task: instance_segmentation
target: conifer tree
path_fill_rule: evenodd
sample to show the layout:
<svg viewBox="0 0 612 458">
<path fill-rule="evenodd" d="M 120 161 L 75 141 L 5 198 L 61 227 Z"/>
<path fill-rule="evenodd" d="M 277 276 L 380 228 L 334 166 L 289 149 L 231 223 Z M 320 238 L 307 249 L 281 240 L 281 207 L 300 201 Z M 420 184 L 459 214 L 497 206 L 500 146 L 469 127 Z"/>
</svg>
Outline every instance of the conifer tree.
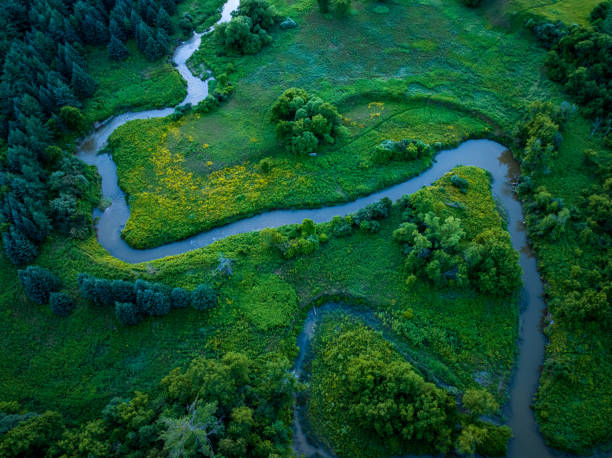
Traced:
<svg viewBox="0 0 612 458">
<path fill-rule="evenodd" d="M 17 271 L 23 287 L 28 297 L 33 301 L 39 304 L 45 304 L 49 303 L 50 295 L 51 293 L 59 290 L 61 286 L 61 283 L 58 277 L 53 274 L 50 270 L 37 266 L 28 266 L 26 269 Z"/>
<path fill-rule="evenodd" d="M 53 313 L 59 316 L 65 317 L 69 315 L 74 308 L 74 302 L 72 298 L 66 294 L 62 292 L 51 292 L 49 299 L 50 307 Z"/>
<path fill-rule="evenodd" d="M 73 65 L 71 84 L 74 89 L 76 94 L 81 97 L 90 97 L 95 92 L 96 86 L 95 80 L 86 72 L 79 66 L 75 62 Z"/>
<path fill-rule="evenodd" d="M 111 59 L 119 61 L 124 60 L 129 56 L 129 52 L 127 48 L 123 42 L 113 35 L 111 38 L 107 48 L 108 48 L 109 55 Z"/>
</svg>

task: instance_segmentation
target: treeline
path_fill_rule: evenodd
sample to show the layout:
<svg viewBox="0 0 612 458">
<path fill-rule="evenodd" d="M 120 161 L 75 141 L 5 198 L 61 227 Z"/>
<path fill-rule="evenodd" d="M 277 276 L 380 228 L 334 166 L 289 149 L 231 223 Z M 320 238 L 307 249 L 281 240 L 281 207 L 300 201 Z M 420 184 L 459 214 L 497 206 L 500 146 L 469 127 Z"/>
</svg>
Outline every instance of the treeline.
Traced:
<svg viewBox="0 0 612 458">
<path fill-rule="evenodd" d="M 253 361 L 243 353 L 227 353 L 219 359 L 200 357 L 193 360 L 187 368 L 175 368 L 162 380 L 155 394 L 136 392 L 131 399 L 113 398 L 102 411 L 100 417 L 71 429 L 58 412 L 47 411 L 41 414 L 25 411 L 15 402 L 0 402 L 0 456 L 7 457 L 29 456 L 181 456 L 269 457 L 274 456 L 288 456 L 290 452 L 292 395 L 296 387 L 287 359 L 276 354 L 267 355 L 265 361 Z"/>
<path fill-rule="evenodd" d="M 172 308 L 185 308 L 191 305 L 195 310 L 205 310 L 213 308 L 217 305 L 218 293 L 209 283 L 200 284 L 194 291 L 188 291 L 179 287 L 171 288 L 164 284 L 151 282 L 139 279 L 134 282 L 98 278 L 85 274 L 79 274 L 78 279 L 79 288 L 83 297 L 97 305 L 114 307 L 117 319 L 124 325 L 135 325 L 147 316 L 162 316 L 168 314 Z"/>
<path fill-rule="evenodd" d="M 88 73 L 83 53 L 84 45 L 108 45 L 111 55 L 116 58 L 126 57 L 124 41 L 133 36 L 147 57 L 155 59 L 168 52 L 171 27 L 169 16 L 176 8 L 176 0 L 79 0 L 75 2 L 56 0 L 4 0 L 1 4 L 3 13 L 0 19 L 0 50 L 4 56 L 0 81 L 0 151 L 7 150 L 0 157 L 0 219 L 4 250 L 14 264 L 28 263 L 38 255 L 38 247 L 53 228 L 70 235 L 81 236 L 91 232 L 91 224 L 85 208 L 88 202 L 96 202 L 95 175 L 79 161 L 72 159 L 52 144 L 59 137 L 70 131 L 82 131 L 85 122 L 79 108 L 83 99 L 92 96 L 97 84 Z"/>
<path fill-rule="evenodd" d="M 286 226 L 279 229 L 265 228 L 261 233 L 262 243 L 265 248 L 273 250 L 277 252 L 286 259 L 291 259 L 300 255 L 310 255 L 319 249 L 320 245 L 328 242 L 329 234 L 334 237 L 344 237 L 352 234 L 354 229 L 367 233 L 377 233 L 380 229 L 380 221 L 390 216 L 392 201 L 386 197 L 379 201 L 362 208 L 356 213 L 344 217 L 336 216 L 328 223 L 317 225 L 310 219 L 303 220 L 302 224 L 295 226 Z"/>
<path fill-rule="evenodd" d="M 550 49 L 546 61 L 549 78 L 562 84 L 567 93 L 571 94 L 583 108 L 583 112 L 586 116 L 595 120 L 595 130 L 602 127 L 608 145 L 612 145 L 610 130 L 612 123 L 612 67 L 609 62 L 612 51 L 612 27 L 608 24 L 612 23 L 612 2 L 606 1 L 595 8 L 590 16 L 591 27 L 575 25 L 568 26 L 559 21 L 553 23 L 542 20 L 531 19 L 527 25 L 544 45 Z"/>
</svg>

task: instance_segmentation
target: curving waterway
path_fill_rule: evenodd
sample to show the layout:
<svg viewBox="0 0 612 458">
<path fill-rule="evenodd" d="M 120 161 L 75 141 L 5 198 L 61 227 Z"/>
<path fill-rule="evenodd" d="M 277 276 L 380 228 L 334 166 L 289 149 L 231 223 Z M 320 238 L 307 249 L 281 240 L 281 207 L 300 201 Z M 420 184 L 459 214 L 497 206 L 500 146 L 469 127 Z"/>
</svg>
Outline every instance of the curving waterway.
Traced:
<svg viewBox="0 0 612 458">
<path fill-rule="evenodd" d="M 442 151 L 437 154 L 433 166 L 421 174 L 404 182 L 346 204 L 316 209 L 270 211 L 248 218 L 172 243 L 155 248 L 143 250 L 131 248 L 120 236 L 130 214 L 125 195 L 118 185 L 116 166 L 109 154 L 98 154 L 107 142 L 108 138 L 115 129 L 131 120 L 164 117 L 172 113 L 174 108 L 121 114 L 106 121 L 80 143 L 77 154 L 79 158 L 88 164 L 96 166 L 102 179 L 102 195 L 112 203 L 104 211 L 96 210 L 93 215 L 98 218 L 96 226 L 98 241 L 111 255 L 128 263 L 145 262 L 191 251 L 209 245 L 217 240 L 236 234 L 301 222 L 305 217 L 320 222 L 329 221 L 333 216 L 349 214 L 384 197 L 396 200 L 432 183 L 457 165 L 473 165 L 489 171 L 492 176 L 492 192 L 504 208 L 508 218 L 508 228 L 514 248 L 519 251 L 524 283 L 523 303 L 520 316 L 519 355 L 509 400 L 504 412 L 515 437 L 510 441 L 509 456 L 519 458 L 544 458 L 556 455 L 548 449 L 539 433 L 530 405 L 537 386 L 540 365 L 544 358 L 545 339 L 539 329 L 540 320 L 545 306 L 542 299 L 543 289 L 534 256 L 528 245 L 523 220 L 522 208 L 512 192 L 512 185 L 520 171 L 510 152 L 503 146 L 490 140 L 470 140 L 454 149 Z M 185 63 L 193 52 L 199 48 L 202 34 L 195 33 L 192 38 L 178 46 L 172 60 L 187 83 L 187 97 L 181 104 L 201 102 L 208 94 L 208 81 L 195 77 Z M 329 453 L 311 443 L 303 432 L 301 422 L 296 420 L 294 445 L 296 453 L 310 456 Z M 298 341 L 301 351 L 296 363 L 296 374 L 301 373 L 304 355 L 316 326 L 317 312 L 310 312 L 304 326 L 304 331 Z M 220 22 L 227 22 L 240 0 L 230 0 L 224 5 Z"/>
</svg>

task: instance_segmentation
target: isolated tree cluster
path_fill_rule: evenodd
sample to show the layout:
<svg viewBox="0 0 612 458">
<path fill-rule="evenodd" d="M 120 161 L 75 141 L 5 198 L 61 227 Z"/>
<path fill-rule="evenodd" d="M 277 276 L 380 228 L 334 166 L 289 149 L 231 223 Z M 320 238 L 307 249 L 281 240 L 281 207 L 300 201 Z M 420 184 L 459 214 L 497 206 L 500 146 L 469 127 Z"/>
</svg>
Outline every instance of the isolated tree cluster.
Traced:
<svg viewBox="0 0 612 458">
<path fill-rule="evenodd" d="M 232 20 L 226 23 L 221 23 L 215 27 L 215 37 L 219 45 L 230 51 L 237 52 L 241 54 L 254 54 L 273 41 L 272 37 L 270 33 L 273 27 L 281 21 L 281 17 L 276 12 L 275 8 L 269 4 L 267 0 L 241 0 L 238 9 L 232 13 Z"/>
<path fill-rule="evenodd" d="M 276 125 L 277 135 L 289 152 L 298 155 L 305 155 L 317 151 L 321 146 L 334 144 L 338 138 L 342 136 L 344 132 L 340 115 L 336 107 L 318 97 L 310 95 L 303 89 L 295 88 L 289 88 L 276 101 L 272 107 L 272 120 Z"/>
</svg>

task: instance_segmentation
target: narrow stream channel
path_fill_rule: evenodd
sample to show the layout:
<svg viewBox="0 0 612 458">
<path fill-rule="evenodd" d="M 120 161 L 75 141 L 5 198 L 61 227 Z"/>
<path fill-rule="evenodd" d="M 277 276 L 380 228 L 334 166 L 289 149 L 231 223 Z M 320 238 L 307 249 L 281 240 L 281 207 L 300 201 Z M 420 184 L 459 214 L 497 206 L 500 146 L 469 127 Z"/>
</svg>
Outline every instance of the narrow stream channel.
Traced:
<svg viewBox="0 0 612 458">
<path fill-rule="evenodd" d="M 98 241 L 112 256 L 129 263 L 145 262 L 195 250 L 231 235 L 302 222 L 306 217 L 318 222 L 329 221 L 333 216 L 349 214 L 384 197 L 394 200 L 430 184 L 457 165 L 473 165 L 489 171 L 492 176 L 492 192 L 504 207 L 508 216 L 508 228 L 514 248 L 519 251 L 525 292 L 525 301 L 520 317 L 519 357 L 511 388 L 510 400 L 504 411 L 514 432 L 509 448 L 509 456 L 516 458 L 544 458 L 557 455 L 547 448 L 539 432 L 530 406 L 537 387 L 539 368 L 544 358 L 545 339 L 538 327 L 545 306 L 542 299 L 543 289 L 535 259 L 527 243 L 521 206 L 513 194 L 511 186 L 520 172 L 510 152 L 503 146 L 490 140 L 470 140 L 454 149 L 439 152 L 432 167 L 414 178 L 346 204 L 316 209 L 270 211 L 172 243 L 146 250 L 132 249 L 120 236 L 130 214 L 125 195 L 118 185 L 116 166 L 109 154 L 97 154 L 106 144 L 108 138 L 115 129 L 131 120 L 164 117 L 173 113 L 174 107 L 156 110 L 122 114 L 108 120 L 83 140 L 78 149 L 77 156 L 88 164 L 96 166 L 102 179 L 102 195 L 112 203 L 105 211 L 96 210 L 93 215 L 98 218 L 96 227 Z M 198 103 L 208 95 L 208 82 L 194 76 L 185 63 L 193 52 L 199 48 L 202 34 L 195 33 L 192 38 L 178 46 L 172 60 L 187 83 L 188 95 L 182 103 Z M 328 453 L 309 443 L 302 431 L 300 422 L 296 421 L 294 450 L 307 456 Z M 316 325 L 311 316 L 306 321 L 299 342 L 302 354 L 309 342 Z M 240 0 L 229 0 L 224 6 L 220 22 L 228 22 Z M 296 373 L 301 374 L 301 361 L 298 357 Z"/>
</svg>

